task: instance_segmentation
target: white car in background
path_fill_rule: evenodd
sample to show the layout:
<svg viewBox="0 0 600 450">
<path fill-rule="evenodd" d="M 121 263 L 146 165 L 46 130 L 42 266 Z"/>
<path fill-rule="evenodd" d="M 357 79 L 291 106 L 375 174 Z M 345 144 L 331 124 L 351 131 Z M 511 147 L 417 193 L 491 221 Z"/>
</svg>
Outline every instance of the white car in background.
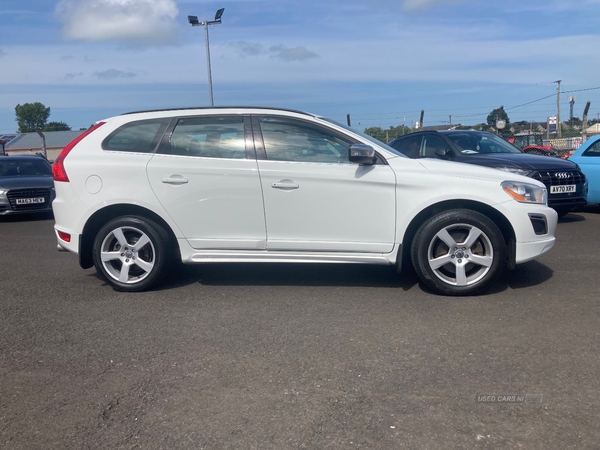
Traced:
<svg viewBox="0 0 600 450">
<path fill-rule="evenodd" d="M 536 258 L 553 247 L 557 214 L 547 206 L 547 193 L 543 184 L 530 178 L 478 166 L 435 160 L 412 160 L 375 139 L 322 117 L 295 111 L 271 108 L 200 108 L 137 112 L 102 120 L 70 144 L 57 158 L 53 167 L 56 195 L 53 205 L 59 249 L 78 253 L 81 268 L 94 267 L 115 290 L 142 291 L 156 284 L 168 271 L 171 262 L 178 258 L 185 263 L 223 262 L 318 263 L 364 263 L 402 266 L 402 261 L 411 261 L 423 283 L 436 293 L 448 295 L 469 295 L 483 291 L 508 267 Z"/>
</svg>

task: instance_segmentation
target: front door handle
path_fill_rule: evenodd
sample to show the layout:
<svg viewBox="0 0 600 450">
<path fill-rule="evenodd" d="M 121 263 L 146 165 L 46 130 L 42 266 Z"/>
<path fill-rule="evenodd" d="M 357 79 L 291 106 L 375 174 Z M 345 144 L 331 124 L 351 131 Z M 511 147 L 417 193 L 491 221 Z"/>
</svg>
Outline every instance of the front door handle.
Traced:
<svg viewBox="0 0 600 450">
<path fill-rule="evenodd" d="M 271 187 L 278 189 L 289 190 L 298 189 L 299 185 L 295 184 L 293 181 L 289 180 L 281 180 L 280 182 L 276 182 L 272 183 Z"/>
<path fill-rule="evenodd" d="M 161 179 L 162 183 L 174 185 L 179 185 L 188 183 L 188 179 L 185 178 L 181 176 L 172 176 L 170 177 L 166 177 Z"/>
</svg>

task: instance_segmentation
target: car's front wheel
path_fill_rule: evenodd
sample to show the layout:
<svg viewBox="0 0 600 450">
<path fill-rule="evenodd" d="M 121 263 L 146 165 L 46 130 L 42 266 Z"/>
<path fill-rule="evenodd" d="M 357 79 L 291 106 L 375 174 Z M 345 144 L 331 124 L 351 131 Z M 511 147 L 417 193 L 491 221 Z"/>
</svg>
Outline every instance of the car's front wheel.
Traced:
<svg viewBox="0 0 600 450">
<path fill-rule="evenodd" d="M 456 209 L 440 213 L 427 220 L 418 230 L 413 240 L 411 248 L 411 258 L 416 271 L 424 284 L 437 293 L 448 295 L 471 295 L 486 289 L 502 272 L 506 265 L 507 254 L 505 241 L 500 230 L 488 217 L 476 211 L 464 209 Z"/>
<path fill-rule="evenodd" d="M 113 219 L 100 229 L 95 238 L 93 248 L 93 260 L 96 269 L 115 290 L 133 292 L 147 289 L 159 281 L 167 271 L 170 260 L 169 253 L 169 237 L 167 233 L 161 226 L 146 218 L 135 216 L 126 216 Z"/>
</svg>

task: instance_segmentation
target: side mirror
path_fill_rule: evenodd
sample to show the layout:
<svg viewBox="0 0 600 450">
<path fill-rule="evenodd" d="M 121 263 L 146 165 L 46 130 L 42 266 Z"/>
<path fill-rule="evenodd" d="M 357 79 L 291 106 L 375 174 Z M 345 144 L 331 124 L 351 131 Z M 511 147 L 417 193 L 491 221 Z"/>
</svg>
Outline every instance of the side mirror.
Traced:
<svg viewBox="0 0 600 450">
<path fill-rule="evenodd" d="M 377 158 L 375 150 L 371 146 L 363 144 L 352 144 L 348 150 L 348 158 L 350 162 L 362 165 L 374 165 Z"/>
<path fill-rule="evenodd" d="M 436 148 L 434 154 L 435 152 L 436 157 L 447 160 L 451 158 L 452 154 L 450 150 L 446 148 Z"/>
</svg>

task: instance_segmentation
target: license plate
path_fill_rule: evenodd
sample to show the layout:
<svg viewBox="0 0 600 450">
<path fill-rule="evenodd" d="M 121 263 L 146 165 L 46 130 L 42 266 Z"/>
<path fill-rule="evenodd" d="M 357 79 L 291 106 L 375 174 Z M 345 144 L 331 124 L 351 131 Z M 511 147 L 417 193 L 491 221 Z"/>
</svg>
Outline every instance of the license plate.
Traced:
<svg viewBox="0 0 600 450">
<path fill-rule="evenodd" d="M 40 197 L 36 198 L 20 198 L 16 199 L 16 203 L 17 205 L 36 204 L 40 204 L 45 203 L 45 198 L 43 197 Z"/>
<path fill-rule="evenodd" d="M 551 186 L 550 192 L 551 194 L 564 193 L 569 193 L 576 192 L 576 185 L 559 185 L 555 186 Z"/>
</svg>

